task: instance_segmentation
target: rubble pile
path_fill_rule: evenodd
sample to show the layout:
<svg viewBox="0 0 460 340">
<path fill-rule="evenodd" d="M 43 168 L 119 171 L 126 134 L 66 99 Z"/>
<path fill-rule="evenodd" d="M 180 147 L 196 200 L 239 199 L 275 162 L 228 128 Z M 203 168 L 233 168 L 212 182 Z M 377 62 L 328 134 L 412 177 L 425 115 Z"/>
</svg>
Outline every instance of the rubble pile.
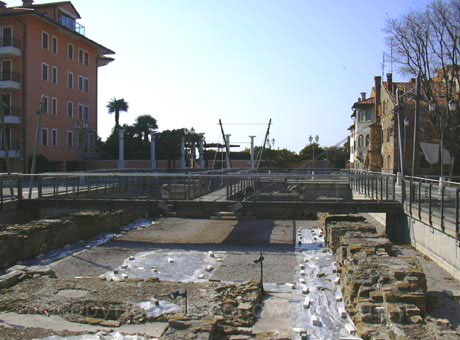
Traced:
<svg viewBox="0 0 460 340">
<path fill-rule="evenodd" d="M 98 278 L 82 278 L 68 279 L 54 278 L 53 272 L 44 271 L 42 276 L 35 272 L 33 280 L 25 280 L 0 291 L 0 313 L 5 312 L 24 314 L 36 314 L 63 317 L 66 321 L 116 328 L 126 324 L 142 324 L 154 322 L 168 322 L 168 327 L 161 339 L 223 339 L 243 334 L 252 334 L 251 326 L 255 323 L 258 306 L 262 296 L 260 283 L 255 281 L 238 284 L 227 284 L 219 282 L 202 282 L 194 283 L 162 282 L 157 279 L 128 279 L 116 282 Z M 168 312 L 152 318 L 142 307 L 140 303 L 153 300 L 175 304 L 180 308 L 174 312 Z M 187 301 L 184 296 L 172 298 L 171 293 L 186 291 Z"/>
<path fill-rule="evenodd" d="M 414 257 L 398 256 L 391 243 L 387 238 L 377 235 L 376 229 L 370 224 L 362 221 L 334 221 L 334 216 L 328 216 L 324 221 L 323 227 L 330 247 L 336 252 L 337 264 L 347 309 L 357 328 L 358 335 L 365 339 L 414 339 L 435 338 L 436 334 L 443 334 L 442 330 L 427 326 L 425 317 L 426 309 L 426 277 L 420 264 Z"/>
</svg>

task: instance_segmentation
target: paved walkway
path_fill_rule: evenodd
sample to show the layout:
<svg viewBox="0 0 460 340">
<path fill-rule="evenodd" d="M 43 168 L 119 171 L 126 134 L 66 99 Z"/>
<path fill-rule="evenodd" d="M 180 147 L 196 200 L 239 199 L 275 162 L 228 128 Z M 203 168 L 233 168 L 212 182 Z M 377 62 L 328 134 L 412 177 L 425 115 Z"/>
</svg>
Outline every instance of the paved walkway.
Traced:
<svg viewBox="0 0 460 340">
<path fill-rule="evenodd" d="M 221 189 L 220 189 L 202 196 L 195 199 L 195 201 L 227 201 L 227 188 L 225 187 Z"/>
</svg>

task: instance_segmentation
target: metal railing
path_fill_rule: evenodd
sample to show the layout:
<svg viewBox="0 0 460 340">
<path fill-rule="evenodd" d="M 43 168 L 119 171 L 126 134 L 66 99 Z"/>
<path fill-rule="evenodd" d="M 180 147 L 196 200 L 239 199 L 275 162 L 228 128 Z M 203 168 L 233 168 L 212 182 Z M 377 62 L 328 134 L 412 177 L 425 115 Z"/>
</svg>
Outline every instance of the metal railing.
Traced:
<svg viewBox="0 0 460 340">
<path fill-rule="evenodd" d="M 14 38 L 0 38 L 0 47 L 15 47 L 19 49 L 23 48 L 22 47 L 22 43 L 21 40 Z"/>
<path fill-rule="evenodd" d="M 82 25 L 77 22 L 73 19 L 72 19 L 68 17 L 62 16 L 58 18 L 58 22 L 62 25 L 82 35 L 85 35 L 85 26 Z"/>
<path fill-rule="evenodd" d="M 21 77 L 19 73 L 11 72 L 1 72 L 0 75 L 0 81 L 11 81 L 20 82 Z"/>
<path fill-rule="evenodd" d="M 349 171 L 350 186 L 357 192 L 367 197 L 382 200 L 396 200 L 401 202 L 407 215 L 436 227 L 460 241 L 460 182 L 439 180 L 423 177 L 415 177 L 407 176 L 398 179 L 396 175 L 390 174 L 361 171 Z"/>
</svg>

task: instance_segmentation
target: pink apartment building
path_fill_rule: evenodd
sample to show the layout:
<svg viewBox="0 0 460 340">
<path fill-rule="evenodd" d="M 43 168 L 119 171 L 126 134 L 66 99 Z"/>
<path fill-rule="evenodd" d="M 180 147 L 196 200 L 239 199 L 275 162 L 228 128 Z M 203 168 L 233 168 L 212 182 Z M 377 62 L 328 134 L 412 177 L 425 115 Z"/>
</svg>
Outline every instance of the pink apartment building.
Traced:
<svg viewBox="0 0 460 340">
<path fill-rule="evenodd" d="M 97 134 L 98 67 L 106 65 L 114 60 L 108 56 L 115 53 L 85 36 L 85 28 L 76 21 L 81 17 L 70 1 L 36 4 L 32 1 L 23 0 L 23 5 L 18 7 L 7 7 L 6 2 L 0 1 L 0 94 L 4 109 L 10 163 L 13 171 L 28 172 L 35 142 L 39 109 L 42 102 L 42 121 L 38 137 L 37 154 L 47 157 L 57 171 L 75 170 L 80 168 L 82 161 L 96 156 L 94 147 Z M 4 170 L 5 149 L 1 143 L 0 150 L 0 163 Z"/>
</svg>

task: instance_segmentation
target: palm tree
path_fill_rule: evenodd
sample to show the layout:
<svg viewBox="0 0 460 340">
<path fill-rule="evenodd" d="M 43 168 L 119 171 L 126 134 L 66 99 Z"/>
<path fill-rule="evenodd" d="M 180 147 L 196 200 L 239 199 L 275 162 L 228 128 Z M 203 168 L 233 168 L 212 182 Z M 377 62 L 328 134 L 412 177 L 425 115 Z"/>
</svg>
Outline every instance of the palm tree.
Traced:
<svg viewBox="0 0 460 340">
<path fill-rule="evenodd" d="M 145 143 L 148 143 L 148 137 L 151 131 L 154 130 L 158 129 L 158 127 L 157 122 L 155 118 L 149 115 L 142 115 L 137 117 L 136 122 L 134 125 L 134 128 L 136 132 L 137 137 L 140 139 L 144 138 L 143 139 Z"/>
<path fill-rule="evenodd" d="M 120 126 L 119 123 L 119 115 L 121 111 L 126 112 L 128 111 L 129 106 L 128 104 L 123 98 L 119 99 L 113 98 L 107 105 L 107 107 L 109 114 L 115 113 L 115 126 L 116 128 Z"/>
</svg>

